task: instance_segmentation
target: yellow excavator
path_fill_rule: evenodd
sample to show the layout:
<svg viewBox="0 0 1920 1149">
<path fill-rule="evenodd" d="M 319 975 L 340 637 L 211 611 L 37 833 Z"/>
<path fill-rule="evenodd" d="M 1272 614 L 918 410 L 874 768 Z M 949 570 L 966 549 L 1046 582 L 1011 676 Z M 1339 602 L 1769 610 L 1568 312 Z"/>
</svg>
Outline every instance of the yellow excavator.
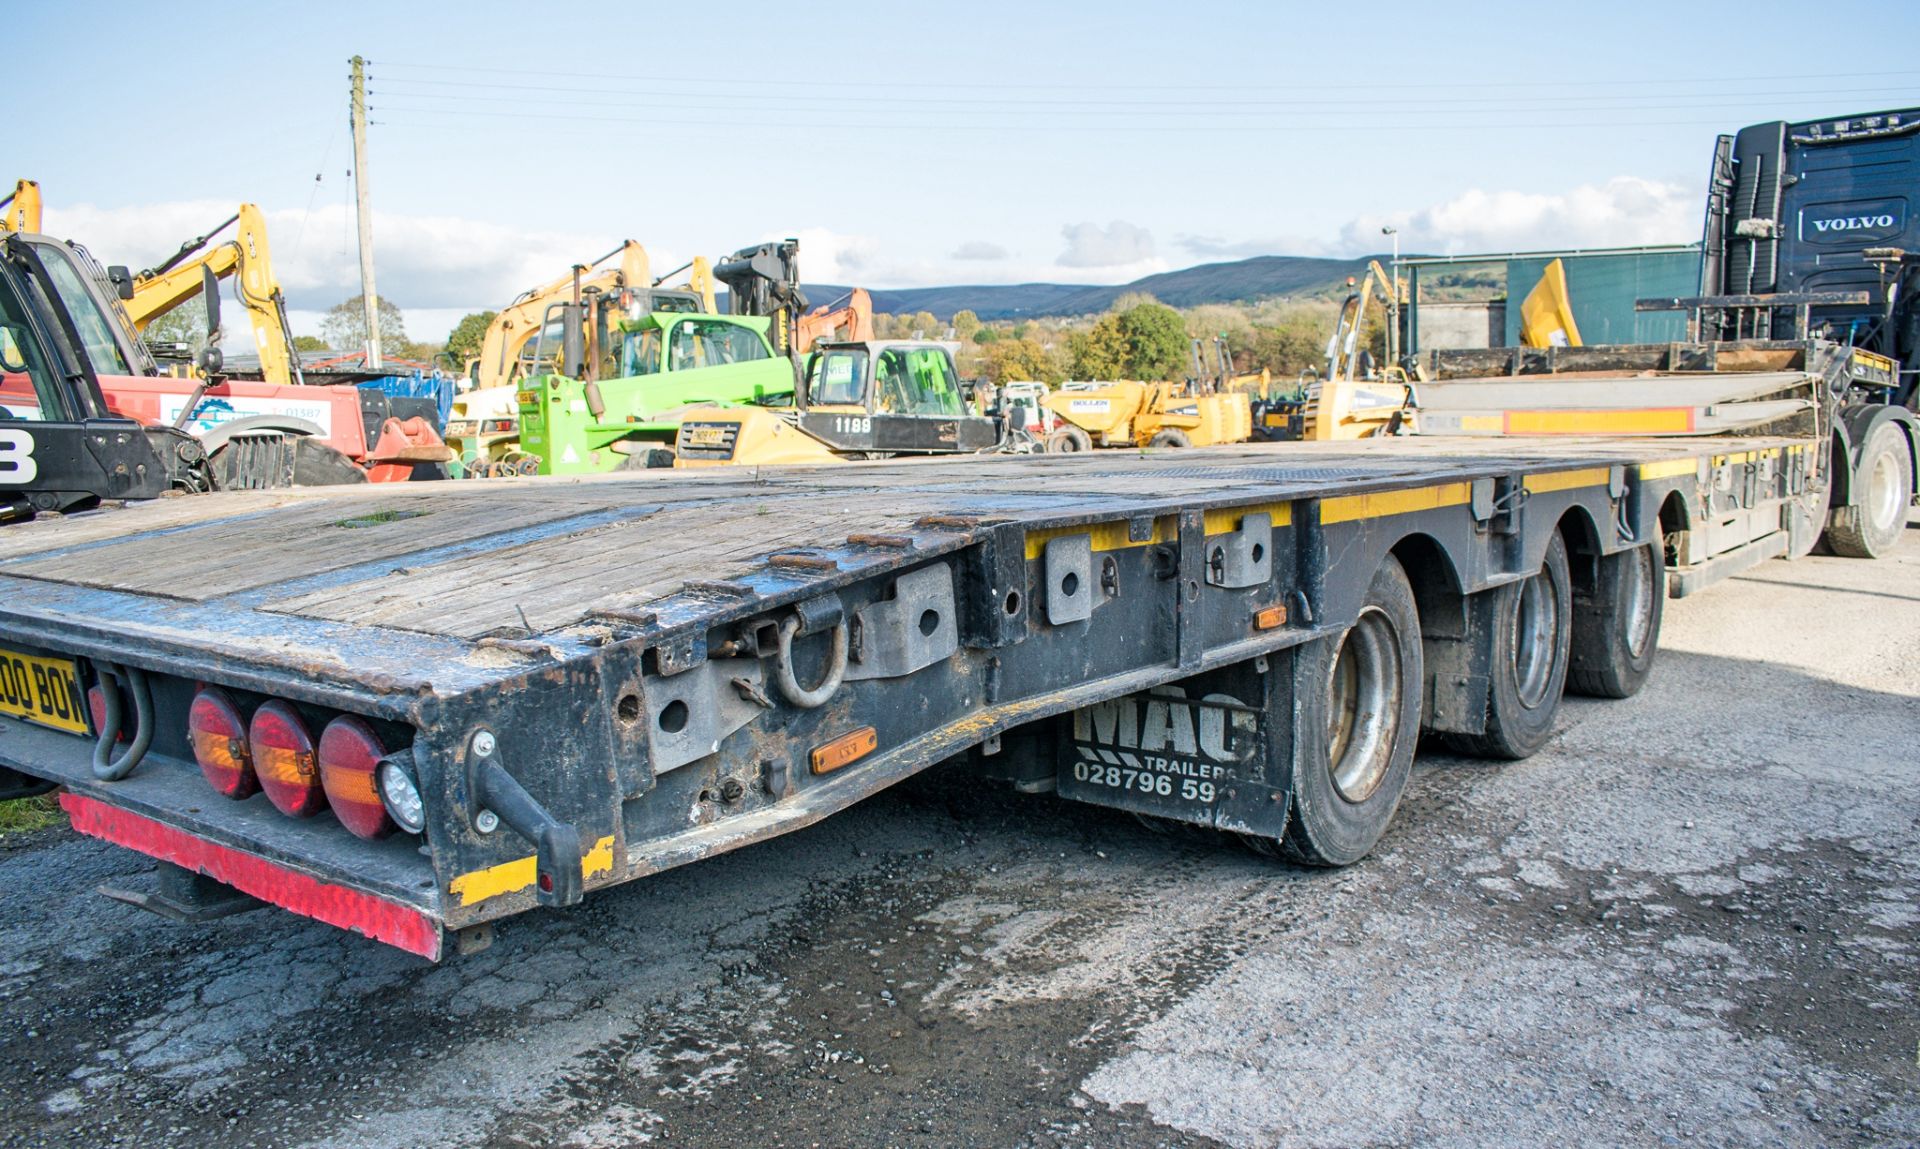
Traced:
<svg viewBox="0 0 1920 1149">
<path fill-rule="evenodd" d="M 5 212 L 0 218 L 0 232 L 40 234 L 42 202 L 39 186 L 36 181 L 22 179 L 17 181 L 15 190 L 5 198 L 0 200 L 0 209 Z"/>
<path fill-rule="evenodd" d="M 641 244 L 628 239 L 596 260 L 573 267 L 561 276 L 523 292 L 496 315 L 485 332 L 479 355 L 465 364 L 465 388 L 454 397 L 446 438 L 458 455 L 465 473 L 479 475 L 529 474 L 534 463 L 519 450 L 518 391 L 526 379 L 560 370 L 553 357 L 561 345 L 562 309 L 574 300 L 574 292 L 621 301 L 615 310 L 635 316 L 660 311 L 715 313 L 714 280 L 709 260 L 700 256 L 660 277 L 652 276 L 649 256 Z M 685 271 L 685 285 L 665 290 L 660 285 Z"/>
<path fill-rule="evenodd" d="M 1328 342 L 1323 376 L 1305 372 L 1300 386 L 1283 395 L 1269 394 L 1256 405 L 1255 420 L 1262 438 L 1273 440 L 1352 440 L 1392 433 L 1401 426 L 1413 397 L 1412 382 L 1397 362 L 1396 337 L 1389 323 L 1386 366 L 1376 366 L 1371 353 L 1362 344 L 1368 306 L 1376 300 L 1384 311 L 1394 308 L 1395 282 L 1376 260 L 1370 261 L 1364 281 L 1349 280 L 1349 291 L 1337 315 L 1334 331 Z"/>
<path fill-rule="evenodd" d="M 288 319 L 284 296 L 273 272 L 264 217 L 257 205 L 242 202 L 235 215 L 205 235 L 187 241 L 168 260 L 134 275 L 130 284 L 120 284 L 125 309 L 136 330 L 143 331 L 153 320 L 203 292 L 212 280 L 235 278 L 237 298 L 248 313 L 260 362 L 261 378 L 268 383 L 284 385 L 304 382 Z M 213 240 L 230 226 L 235 226 L 234 238 L 213 244 Z"/>
</svg>

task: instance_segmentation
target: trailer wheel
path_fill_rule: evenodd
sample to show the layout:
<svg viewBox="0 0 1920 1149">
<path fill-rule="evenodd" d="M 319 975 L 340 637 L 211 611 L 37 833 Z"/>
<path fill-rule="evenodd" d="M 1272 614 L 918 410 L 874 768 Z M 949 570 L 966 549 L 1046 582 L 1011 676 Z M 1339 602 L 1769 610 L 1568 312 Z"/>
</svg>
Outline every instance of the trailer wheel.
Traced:
<svg viewBox="0 0 1920 1149">
<path fill-rule="evenodd" d="M 1419 617 L 1411 586 L 1399 562 L 1389 556 L 1376 574 L 1357 620 L 1344 634 L 1308 644 L 1296 654 L 1293 684 L 1299 718 L 1293 779 L 1293 811 L 1279 849 L 1287 858 L 1310 865 L 1341 866 L 1358 861 L 1370 851 L 1387 829 L 1409 777 L 1419 730 L 1423 672 Z"/>
<path fill-rule="evenodd" d="M 1568 688 L 1580 695 L 1623 700 L 1638 692 L 1650 672 L 1657 649 L 1665 596 L 1664 542 L 1656 525 L 1654 538 L 1650 543 L 1601 558 L 1591 597 L 1574 601 Z"/>
<path fill-rule="evenodd" d="M 1519 760 L 1539 751 L 1549 737 L 1568 677 L 1571 629 L 1571 588 L 1567 552 L 1563 538 L 1556 531 L 1540 570 L 1525 580 L 1505 585 L 1495 591 L 1490 638 L 1493 644 L 1486 727 L 1482 734 L 1449 734 L 1446 739 L 1458 751 L 1475 756 Z"/>
<path fill-rule="evenodd" d="M 1900 539 L 1913 486 L 1912 462 L 1903 431 L 1893 422 L 1883 422 L 1871 433 L 1863 449 L 1852 482 L 1854 505 L 1831 509 L 1825 538 L 1835 553 L 1844 557 L 1874 559 L 1888 553 Z"/>
<path fill-rule="evenodd" d="M 1193 445 L 1191 440 L 1185 432 L 1177 428 L 1168 428 L 1155 433 L 1151 438 L 1148 445 L 1152 447 L 1167 448 L 1189 448 Z"/>
<path fill-rule="evenodd" d="M 1046 437 L 1044 449 L 1046 453 L 1078 453 L 1092 451 L 1093 445 L 1090 435 L 1083 429 L 1075 425 L 1066 425 L 1056 430 Z"/>
</svg>

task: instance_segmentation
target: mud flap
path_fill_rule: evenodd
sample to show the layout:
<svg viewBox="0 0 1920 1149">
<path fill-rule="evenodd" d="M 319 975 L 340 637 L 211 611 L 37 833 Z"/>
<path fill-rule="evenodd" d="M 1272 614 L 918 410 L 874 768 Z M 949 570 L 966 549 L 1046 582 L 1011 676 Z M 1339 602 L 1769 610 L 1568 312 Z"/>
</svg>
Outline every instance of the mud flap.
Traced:
<svg viewBox="0 0 1920 1149">
<path fill-rule="evenodd" d="M 1290 687 L 1294 652 L 1289 649 L 1075 711 L 1062 726 L 1057 769 L 1057 791 L 1064 798 L 1277 840 L 1285 830 L 1293 711 Z"/>
</svg>

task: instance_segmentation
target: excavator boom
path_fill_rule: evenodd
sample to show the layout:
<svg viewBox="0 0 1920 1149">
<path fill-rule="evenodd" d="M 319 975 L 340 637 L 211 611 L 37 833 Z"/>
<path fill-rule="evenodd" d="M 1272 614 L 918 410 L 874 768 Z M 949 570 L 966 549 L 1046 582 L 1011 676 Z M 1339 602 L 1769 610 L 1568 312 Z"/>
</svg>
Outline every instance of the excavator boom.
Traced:
<svg viewBox="0 0 1920 1149">
<path fill-rule="evenodd" d="M 264 381 L 284 385 L 301 380 L 283 296 L 272 267 L 264 216 L 256 205 L 243 203 L 234 217 L 209 234 L 186 243 L 174 257 L 135 276 L 125 308 L 136 330 L 143 331 L 154 319 L 204 291 L 205 269 L 217 279 L 236 278 L 236 297 L 248 313 Z M 237 225 L 233 239 L 206 246 L 229 224 Z"/>
<path fill-rule="evenodd" d="M 38 234 L 41 230 L 42 201 L 38 182 L 22 179 L 17 182 L 15 190 L 0 202 L 0 209 L 4 209 L 5 215 L 0 217 L 0 232 Z"/>
</svg>

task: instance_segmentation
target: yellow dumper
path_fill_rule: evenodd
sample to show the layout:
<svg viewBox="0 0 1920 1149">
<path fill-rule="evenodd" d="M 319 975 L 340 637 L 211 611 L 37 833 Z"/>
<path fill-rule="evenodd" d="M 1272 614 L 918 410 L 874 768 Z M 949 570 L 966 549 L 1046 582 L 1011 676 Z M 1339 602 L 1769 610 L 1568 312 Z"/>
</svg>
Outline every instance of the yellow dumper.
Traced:
<svg viewBox="0 0 1920 1149">
<path fill-rule="evenodd" d="M 1249 398 L 1245 392 L 1194 394 L 1186 384 L 1125 381 L 1077 387 L 1072 383 L 1046 397 L 1045 406 L 1059 416 L 1062 424 L 1045 439 L 1046 452 L 1067 453 L 1092 450 L 1095 446 L 1191 447 L 1246 441 L 1251 436 L 1252 420 Z"/>
</svg>

